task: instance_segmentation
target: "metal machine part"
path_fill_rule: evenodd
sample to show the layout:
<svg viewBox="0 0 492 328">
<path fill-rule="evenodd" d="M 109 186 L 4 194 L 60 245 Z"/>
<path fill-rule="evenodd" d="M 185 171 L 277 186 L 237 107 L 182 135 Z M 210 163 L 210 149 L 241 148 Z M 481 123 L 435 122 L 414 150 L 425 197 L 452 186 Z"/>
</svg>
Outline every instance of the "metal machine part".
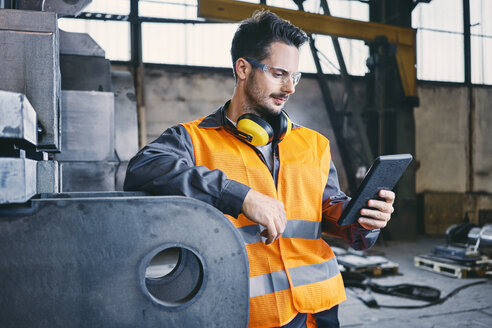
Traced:
<svg viewBox="0 0 492 328">
<path fill-rule="evenodd" d="M 115 190 L 116 168 L 117 170 L 118 163 L 104 162 L 59 162 L 60 168 L 61 191 L 64 192 L 100 191 L 111 191 Z"/>
<path fill-rule="evenodd" d="M 27 205 L 13 207 L 0 207 L 0 275 L 5 283 L 0 294 L 0 316 L 4 328 L 15 327 L 248 327 L 249 295 L 248 261 L 242 238 L 229 220 L 215 208 L 199 201 L 181 197 L 114 197 L 114 193 L 91 193 L 89 198 L 83 194 L 60 194 L 55 198 L 32 199 Z M 154 267 L 159 263 L 169 267 L 167 271 Z"/>
<path fill-rule="evenodd" d="M 60 57 L 60 69 L 62 78 L 61 85 L 62 90 L 70 90 L 93 91 L 110 92 L 112 91 L 111 80 L 111 64 L 109 60 L 101 57 L 91 56 L 67 55 L 62 54 Z"/>
<path fill-rule="evenodd" d="M 3 65 L 0 65 L 0 90 L 16 92 L 25 94 L 36 112 L 42 132 L 39 136 L 38 143 L 38 150 L 55 151 L 59 150 L 59 103 L 60 83 L 58 55 L 58 31 L 56 14 L 32 11 L 14 10 L 5 9 L 0 11 L 0 61 Z"/>
<path fill-rule="evenodd" d="M 0 157 L 0 204 L 23 203 L 27 201 L 36 194 L 37 170 L 36 161 L 24 158 Z"/>
<path fill-rule="evenodd" d="M 105 58 L 105 52 L 92 38 L 88 33 L 84 33 L 67 32 L 60 29 L 59 31 L 59 35 L 60 55 L 96 56 Z"/>
<path fill-rule="evenodd" d="M 56 193 L 60 191 L 59 174 L 59 166 L 57 161 L 47 160 L 37 161 L 37 194 L 46 193 Z"/>
<path fill-rule="evenodd" d="M 33 145 L 37 145 L 37 134 L 36 123 L 37 125 L 36 113 L 28 100 L 24 94 L 13 92 L 4 91 L 0 90 L 0 140 L 10 140 L 23 143 L 29 143 Z"/>
<path fill-rule="evenodd" d="M 78 15 L 84 8 L 92 2 L 92 0 L 17 0 L 17 7 L 20 9 L 33 10 L 54 12 L 60 14 L 61 16 L 65 15 L 74 16 Z"/>
<path fill-rule="evenodd" d="M 477 227 L 471 228 L 468 234 L 468 244 L 473 245 L 476 249 L 483 248 L 492 248 L 492 224 L 487 224 L 482 227 Z"/>
<path fill-rule="evenodd" d="M 55 155 L 56 160 L 65 162 L 70 161 L 114 161 L 114 98 L 113 93 L 105 92 L 70 91 L 62 90 L 62 142 L 61 153 Z"/>
<path fill-rule="evenodd" d="M 113 89 L 115 100 L 115 151 L 118 159 L 123 162 L 127 162 L 138 152 L 138 132 L 137 109 L 135 89 L 131 73 L 127 71 L 113 71 L 111 73 Z"/>
</svg>

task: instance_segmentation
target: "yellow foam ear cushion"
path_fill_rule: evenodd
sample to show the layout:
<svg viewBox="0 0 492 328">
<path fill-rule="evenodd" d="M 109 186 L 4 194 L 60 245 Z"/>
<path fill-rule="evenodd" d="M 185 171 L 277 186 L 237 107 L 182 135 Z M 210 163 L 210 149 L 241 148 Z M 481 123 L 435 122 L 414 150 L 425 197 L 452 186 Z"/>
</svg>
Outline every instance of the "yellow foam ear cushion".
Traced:
<svg viewBox="0 0 492 328">
<path fill-rule="evenodd" d="M 260 146 L 267 145 L 271 141 L 272 137 L 265 128 L 253 120 L 248 118 L 239 119 L 237 125 L 237 130 L 238 130 L 252 137 L 252 139 L 248 142 L 254 146 Z"/>
<path fill-rule="evenodd" d="M 284 138 L 291 132 L 292 124 L 292 123 L 288 115 L 285 115 L 285 116 L 287 120 L 287 128 L 285 134 L 283 138 Z"/>
</svg>

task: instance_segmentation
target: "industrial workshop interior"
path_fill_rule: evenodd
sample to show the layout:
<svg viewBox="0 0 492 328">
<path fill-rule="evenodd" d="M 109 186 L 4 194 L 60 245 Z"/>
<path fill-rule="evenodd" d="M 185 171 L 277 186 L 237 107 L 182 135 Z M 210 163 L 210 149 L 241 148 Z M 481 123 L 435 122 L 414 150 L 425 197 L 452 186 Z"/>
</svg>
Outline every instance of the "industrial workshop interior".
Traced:
<svg viewBox="0 0 492 328">
<path fill-rule="evenodd" d="M 0 0 L 0 328 L 103 327 L 284 327 L 288 328 L 331 327 L 492 327 L 492 0 Z"/>
</svg>

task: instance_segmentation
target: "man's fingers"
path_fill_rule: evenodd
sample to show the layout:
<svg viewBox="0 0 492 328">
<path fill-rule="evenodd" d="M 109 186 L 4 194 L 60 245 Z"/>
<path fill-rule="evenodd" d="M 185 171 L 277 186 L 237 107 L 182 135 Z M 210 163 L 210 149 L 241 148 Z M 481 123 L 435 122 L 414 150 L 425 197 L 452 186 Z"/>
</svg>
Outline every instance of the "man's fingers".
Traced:
<svg viewBox="0 0 492 328">
<path fill-rule="evenodd" d="M 266 244 L 269 244 L 273 242 L 277 238 L 278 232 L 274 224 L 270 224 L 266 227 L 267 233 L 267 237 Z"/>
<path fill-rule="evenodd" d="M 371 208 L 373 208 L 381 211 L 387 213 L 393 213 L 394 209 L 391 203 L 386 202 L 377 200 L 369 200 L 368 202 L 368 206 Z"/>
<path fill-rule="evenodd" d="M 383 197 L 387 203 L 393 203 L 395 199 L 395 193 L 391 191 L 387 190 L 380 190 L 379 195 L 382 199 Z"/>
<path fill-rule="evenodd" d="M 372 219 L 388 221 L 390 218 L 390 214 L 385 212 L 374 210 L 366 209 L 362 209 L 360 213 L 361 213 L 362 216 Z"/>
<path fill-rule="evenodd" d="M 358 219 L 359 224 L 365 228 L 366 229 L 371 230 L 384 228 L 387 224 L 388 221 L 383 220 L 379 220 L 361 217 L 361 218 Z"/>
</svg>

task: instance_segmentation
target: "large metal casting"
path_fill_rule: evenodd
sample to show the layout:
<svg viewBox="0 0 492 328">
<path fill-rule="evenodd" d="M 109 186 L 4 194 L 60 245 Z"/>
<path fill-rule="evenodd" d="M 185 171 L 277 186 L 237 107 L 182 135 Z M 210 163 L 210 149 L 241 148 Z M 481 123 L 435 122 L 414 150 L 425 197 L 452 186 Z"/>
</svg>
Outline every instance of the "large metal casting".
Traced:
<svg viewBox="0 0 492 328">
<path fill-rule="evenodd" d="M 10 140 L 23 143 L 29 143 L 33 145 L 37 145 L 36 113 L 28 100 L 24 94 L 13 92 L 4 91 L 0 90 L 0 142 Z"/>
<path fill-rule="evenodd" d="M 114 160 L 114 98 L 113 93 L 105 92 L 83 91 L 74 91 L 62 90 L 62 142 L 61 153 L 56 154 L 55 158 L 60 161 L 110 161 Z"/>
<path fill-rule="evenodd" d="M 111 191 L 115 190 L 115 177 L 118 163 L 114 162 L 60 162 L 61 191 L 66 192 L 99 191 Z"/>
<path fill-rule="evenodd" d="M 0 204 L 18 203 L 22 203 L 27 201 L 36 194 L 37 168 L 36 161 L 24 158 L 0 157 Z"/>
<path fill-rule="evenodd" d="M 61 85 L 62 90 L 72 90 L 93 91 L 112 92 L 111 79 L 111 64 L 109 60 L 101 57 L 91 56 L 67 55 L 62 54 L 60 57 L 60 70 L 62 78 Z"/>
<path fill-rule="evenodd" d="M 181 197 L 108 197 L 104 194 L 90 194 L 91 198 L 85 198 L 84 194 L 60 194 L 55 198 L 32 199 L 28 205 L 17 207 L 0 207 L 0 279 L 1 283 L 0 304 L 0 321 L 3 328 L 16 327 L 231 327 L 248 327 L 249 297 L 248 261 L 242 238 L 229 220 L 215 208 L 199 201 Z M 156 262 L 154 258 L 167 259 L 168 271 L 159 273 L 152 265 Z"/>
<path fill-rule="evenodd" d="M 58 53 L 58 31 L 56 14 L 32 11 L 12 10 L 0 10 L 0 70 L 0 90 L 22 93 L 26 95 L 37 114 L 41 131 L 38 142 L 38 150 L 59 151 L 59 95 L 60 83 Z"/>
<path fill-rule="evenodd" d="M 94 56 L 101 57 L 105 57 L 105 52 L 92 38 L 89 34 L 85 33 L 65 32 L 67 31 L 59 30 L 60 40 L 60 54 L 63 55 Z"/>
</svg>

